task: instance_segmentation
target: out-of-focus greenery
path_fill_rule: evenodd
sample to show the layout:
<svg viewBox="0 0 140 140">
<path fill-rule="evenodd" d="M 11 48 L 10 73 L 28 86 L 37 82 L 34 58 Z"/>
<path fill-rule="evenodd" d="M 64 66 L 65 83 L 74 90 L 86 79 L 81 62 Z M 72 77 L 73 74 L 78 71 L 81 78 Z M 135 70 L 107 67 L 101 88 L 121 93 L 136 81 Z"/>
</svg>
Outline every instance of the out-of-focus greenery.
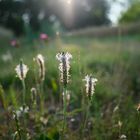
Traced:
<svg viewBox="0 0 140 140">
<path fill-rule="evenodd" d="M 27 90 L 26 97 L 27 104 L 31 107 L 32 103 L 30 99 L 31 94 L 30 89 L 36 85 L 34 69 L 35 62 L 33 62 L 33 58 L 39 53 L 45 56 L 46 72 L 46 76 L 44 84 L 45 107 L 44 109 L 46 113 L 44 116 L 40 116 L 40 109 L 35 112 L 31 108 L 27 117 L 27 131 L 31 139 L 42 140 L 46 139 L 49 140 L 59 140 L 59 131 L 58 131 L 61 126 L 61 120 L 58 112 L 61 107 L 62 92 L 59 80 L 58 64 L 55 55 L 61 51 L 69 51 L 73 56 L 71 63 L 71 81 L 68 87 L 71 97 L 70 104 L 68 110 L 67 128 L 65 134 L 65 140 L 75 140 L 84 139 L 89 140 L 93 139 L 102 140 L 106 139 L 109 140 L 118 140 L 122 135 L 126 135 L 127 139 L 134 140 L 140 139 L 140 128 L 139 130 L 140 116 L 136 110 L 136 106 L 140 100 L 140 72 L 140 62 L 139 64 L 140 56 L 140 38 L 139 34 L 134 36 L 122 36 L 99 39 L 92 37 L 65 37 L 61 38 L 57 36 L 56 39 L 53 39 L 47 42 L 40 42 L 38 39 L 31 43 L 27 39 L 23 38 L 20 41 L 20 48 L 15 48 L 9 45 L 9 41 L 5 40 L 1 41 L 0 54 L 1 58 L 0 59 L 0 82 L 2 86 L 0 88 L 0 103 L 1 107 L 0 124 L 0 139 L 11 139 L 16 129 L 15 124 L 10 111 L 16 109 L 21 106 L 22 88 L 21 83 L 18 78 L 15 77 L 15 67 L 19 62 L 20 58 L 23 58 L 24 62 L 29 68 L 29 72 L 25 81 Z M 85 87 L 82 80 L 86 74 L 91 74 L 98 79 L 98 81 L 93 98 L 92 106 L 91 106 L 88 120 L 88 124 L 84 130 L 84 135 L 81 130 L 81 126 L 84 122 L 81 118 L 82 113 L 86 112 L 79 112 L 82 107 L 82 97 L 85 93 Z M 8 50 L 12 56 L 12 60 L 4 61 L 3 56 L 7 54 Z M 47 119 L 47 125 L 43 124 Z M 36 120 L 34 115 L 36 115 Z M 84 104 L 85 108 L 86 104 Z"/>
<path fill-rule="evenodd" d="M 135 1 L 135 3 L 134 1 L 130 7 L 129 7 L 127 11 L 123 13 L 121 17 L 119 22 L 122 23 L 127 23 L 140 22 L 140 1 Z"/>
</svg>

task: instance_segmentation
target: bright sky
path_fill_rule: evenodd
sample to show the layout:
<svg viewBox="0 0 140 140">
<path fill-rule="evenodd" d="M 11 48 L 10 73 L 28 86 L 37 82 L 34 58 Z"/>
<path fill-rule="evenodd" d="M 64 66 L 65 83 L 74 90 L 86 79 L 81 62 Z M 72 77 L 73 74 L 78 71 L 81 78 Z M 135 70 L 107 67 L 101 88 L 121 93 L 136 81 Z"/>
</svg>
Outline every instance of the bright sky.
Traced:
<svg viewBox="0 0 140 140">
<path fill-rule="evenodd" d="M 108 0 L 109 2 L 110 4 L 111 2 L 110 12 L 109 13 L 109 17 L 112 22 L 113 25 L 117 25 L 119 17 L 120 17 L 122 12 L 126 11 L 128 7 L 128 3 L 127 0 L 119 0 L 112 2 L 110 1 L 112 0 Z"/>
</svg>

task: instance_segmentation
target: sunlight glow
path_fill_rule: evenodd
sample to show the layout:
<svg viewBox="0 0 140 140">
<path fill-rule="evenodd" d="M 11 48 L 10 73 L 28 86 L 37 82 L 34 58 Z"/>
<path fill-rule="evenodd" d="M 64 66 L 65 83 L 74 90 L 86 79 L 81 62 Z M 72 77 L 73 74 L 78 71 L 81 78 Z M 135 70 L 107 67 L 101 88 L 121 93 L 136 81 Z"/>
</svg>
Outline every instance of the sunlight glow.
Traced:
<svg viewBox="0 0 140 140">
<path fill-rule="evenodd" d="M 67 0 L 67 4 L 71 4 L 72 1 L 71 0 Z"/>
<path fill-rule="evenodd" d="M 74 17 L 73 19 L 74 15 L 73 17 L 74 11 L 74 7 L 75 1 L 73 0 L 60 0 L 63 7 L 63 11 L 66 11 L 64 12 L 63 12 L 62 16 L 64 20 L 64 24 L 70 27 L 73 23 L 74 21 Z"/>
</svg>

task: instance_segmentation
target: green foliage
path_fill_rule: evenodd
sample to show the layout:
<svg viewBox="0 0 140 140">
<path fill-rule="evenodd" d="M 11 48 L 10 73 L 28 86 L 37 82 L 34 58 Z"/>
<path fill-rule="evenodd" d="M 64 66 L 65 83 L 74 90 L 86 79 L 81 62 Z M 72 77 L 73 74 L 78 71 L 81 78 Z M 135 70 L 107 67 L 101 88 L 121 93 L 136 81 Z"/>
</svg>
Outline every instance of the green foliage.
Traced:
<svg viewBox="0 0 140 140">
<path fill-rule="evenodd" d="M 24 63 L 29 66 L 29 71 L 25 80 L 27 96 L 26 101 L 29 106 L 29 112 L 25 117 L 27 129 L 24 131 L 24 122 L 22 116 L 19 120 L 22 133 L 26 132 L 31 140 L 59 140 L 61 135 L 61 130 L 63 122 L 62 109 L 62 88 L 59 82 L 58 64 L 54 55 L 62 50 L 70 52 L 73 56 L 71 63 L 71 81 L 67 88 L 70 91 L 71 97 L 66 115 L 67 117 L 67 126 L 65 132 L 65 136 L 64 140 L 76 140 L 83 139 L 90 140 L 95 139 L 100 140 L 104 139 L 111 140 L 119 139 L 122 134 L 126 135 L 127 139 L 138 140 L 140 137 L 140 131 L 139 127 L 140 117 L 136 109 L 136 105 L 139 101 L 140 97 L 139 93 L 140 91 L 139 84 L 140 86 L 139 73 L 140 65 L 138 62 L 140 59 L 139 36 L 131 36 L 121 37 L 119 40 L 115 38 L 98 39 L 80 36 L 72 38 L 73 37 L 58 38 L 49 42 L 46 46 L 40 48 L 40 43 L 37 39 L 35 45 L 25 41 L 27 39 L 19 40 L 23 47 L 17 48 L 11 48 L 5 45 L 3 49 L 1 48 L 0 54 L 3 55 L 8 48 L 13 57 L 12 63 L 0 59 L 0 65 L 1 69 L 0 78 L 0 83 L 4 87 L 0 86 L 0 105 L 2 105 L 1 110 L 0 123 L 0 133 L 1 139 L 10 139 L 13 134 L 15 133 L 16 129 L 15 123 L 12 116 L 12 111 L 19 108 L 21 106 L 22 96 L 22 88 L 21 81 L 17 78 L 15 78 L 15 73 L 14 68 L 19 62 L 20 58 L 24 58 Z M 30 89 L 37 86 L 36 80 L 37 74 L 34 69 L 36 64 L 32 58 L 36 56 L 39 53 L 45 56 L 46 74 L 42 93 L 39 88 L 37 91 L 37 105 L 32 106 L 31 95 Z M 86 74 L 90 74 L 91 72 L 98 80 L 97 86 L 95 88 L 95 92 L 89 112 L 87 111 L 87 99 L 85 93 L 85 86 L 82 80 Z M 45 104 L 44 105 L 44 112 L 42 115 L 39 108 L 39 96 L 44 95 Z M 87 125 L 84 125 L 86 129 L 82 129 L 85 121 L 85 110 L 88 114 Z M 35 50 L 34 46 L 38 46 Z"/>
<path fill-rule="evenodd" d="M 19 36 L 20 35 L 24 33 L 24 23 L 22 18 L 23 10 L 24 7 L 22 3 L 18 1 L 8 0 L 1 0 L 0 3 L 0 24 L 1 24 L 6 27 L 9 28 L 14 31 L 15 35 Z"/>
<path fill-rule="evenodd" d="M 85 3 L 87 4 L 82 4 L 82 2 L 80 3 L 79 1 L 75 1 L 75 4 L 73 12 L 73 16 L 72 18 L 74 19 L 73 23 L 69 24 L 69 26 L 65 24 L 66 27 L 70 29 L 80 28 L 89 26 L 93 26 L 108 25 L 110 23 L 109 19 L 107 15 L 109 8 L 109 3 L 108 5 L 107 1 L 103 0 L 87 0 Z"/>
<path fill-rule="evenodd" d="M 137 1 L 133 3 L 127 11 L 123 13 L 119 21 L 121 23 L 128 23 L 139 22 L 140 20 L 140 2 L 138 1 Z"/>
</svg>

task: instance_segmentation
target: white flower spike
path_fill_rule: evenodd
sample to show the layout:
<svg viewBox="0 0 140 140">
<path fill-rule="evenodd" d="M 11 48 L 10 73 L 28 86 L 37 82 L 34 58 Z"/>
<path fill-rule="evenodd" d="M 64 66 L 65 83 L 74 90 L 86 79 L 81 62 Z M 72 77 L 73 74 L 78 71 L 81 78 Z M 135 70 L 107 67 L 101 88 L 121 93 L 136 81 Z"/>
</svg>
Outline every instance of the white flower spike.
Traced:
<svg viewBox="0 0 140 140">
<path fill-rule="evenodd" d="M 86 82 L 85 86 L 86 88 L 86 93 L 89 98 L 91 98 L 93 95 L 95 91 L 95 87 L 96 83 L 98 80 L 97 79 L 92 77 L 92 75 L 87 75 L 86 74 L 85 79 L 82 80 Z"/>
<path fill-rule="evenodd" d="M 43 81 L 44 81 L 45 77 L 45 63 L 43 55 L 39 54 L 36 56 L 36 60 L 39 66 L 39 78 L 40 82 Z"/>
<path fill-rule="evenodd" d="M 70 77 L 69 70 L 70 72 L 70 59 L 72 59 L 72 55 L 70 53 L 66 52 L 67 53 L 61 52 L 63 53 L 58 53 L 56 56 L 57 60 L 60 61 L 59 67 L 60 73 L 60 79 L 62 83 L 66 86 L 68 84 Z"/>
<path fill-rule="evenodd" d="M 26 75 L 29 69 L 25 64 L 24 65 L 21 59 L 19 66 L 18 64 L 15 69 L 15 70 L 17 74 L 17 78 L 18 76 L 20 80 L 24 80 L 26 77 Z"/>
</svg>

